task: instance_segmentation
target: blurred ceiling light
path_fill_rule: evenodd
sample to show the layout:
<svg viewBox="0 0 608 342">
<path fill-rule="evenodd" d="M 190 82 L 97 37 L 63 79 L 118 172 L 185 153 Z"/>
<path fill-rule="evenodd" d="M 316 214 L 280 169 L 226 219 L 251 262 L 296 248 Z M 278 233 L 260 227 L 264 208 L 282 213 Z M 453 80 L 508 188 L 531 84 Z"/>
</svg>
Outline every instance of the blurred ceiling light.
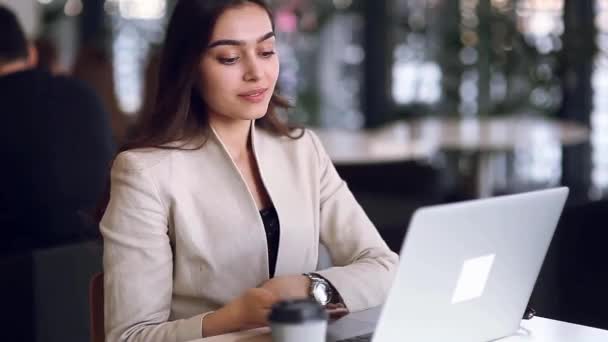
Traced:
<svg viewBox="0 0 608 342">
<path fill-rule="evenodd" d="M 106 0 L 104 4 L 104 8 L 105 12 L 109 15 L 115 15 L 119 14 L 119 9 L 118 11 L 119 4 L 119 0 Z"/>
<path fill-rule="evenodd" d="M 510 7 L 511 1 L 512 0 L 492 0 L 491 2 L 493 7 L 497 8 L 498 9 L 504 9 L 508 8 L 509 5 Z"/>
<path fill-rule="evenodd" d="M 70 16 L 77 16 L 81 14 L 83 9 L 83 4 L 81 0 L 69 0 L 65 3 L 64 10 L 65 15 Z"/>
<path fill-rule="evenodd" d="M 119 10 L 121 16 L 127 19 L 159 19 L 165 16 L 166 8 L 166 0 L 119 0 Z"/>
<path fill-rule="evenodd" d="M 524 34 L 537 38 L 545 37 L 553 35 L 560 35 L 563 31 L 563 20 L 564 0 L 520 0 L 517 4 L 518 25 Z"/>
<path fill-rule="evenodd" d="M 466 65 L 474 65 L 478 60 L 478 53 L 476 49 L 469 46 L 463 48 L 460 52 L 459 56 L 462 63 Z"/>
<path fill-rule="evenodd" d="M 545 36 L 551 34 L 554 30 L 556 24 L 554 18 L 550 13 L 540 12 L 530 18 L 529 23 L 529 28 L 530 32 L 540 36 Z"/>
<path fill-rule="evenodd" d="M 601 33 L 607 33 L 608 31 L 608 11 L 603 10 L 596 14 L 596 20 L 595 18 L 596 26 Z"/>
<path fill-rule="evenodd" d="M 362 63 L 365 57 L 365 52 L 361 46 L 354 44 L 349 44 L 344 51 L 344 54 L 343 59 L 346 63 L 354 65 Z"/>
<path fill-rule="evenodd" d="M 54 0 L 38 0 L 39 3 L 45 5 L 49 4 Z"/>
<path fill-rule="evenodd" d="M 333 0 L 333 3 L 336 8 L 339 9 L 343 10 L 346 9 L 352 5 L 352 0 Z"/>
<path fill-rule="evenodd" d="M 461 9 L 466 10 L 474 11 L 477 6 L 479 1 L 477 0 L 462 0 L 460 4 L 461 8 Z"/>
<path fill-rule="evenodd" d="M 595 21 L 598 32 L 596 39 L 599 49 L 598 53 L 595 57 L 594 69 L 592 77 L 593 97 L 594 108 L 591 117 L 591 134 L 592 160 L 593 164 L 591 177 L 593 186 L 589 193 L 589 197 L 593 199 L 598 199 L 608 194 L 608 135 L 605 134 L 608 130 L 608 102 L 605 95 L 608 90 L 608 22 L 608 0 L 596 0 L 596 17 Z"/>
<path fill-rule="evenodd" d="M 518 6 L 521 10 L 544 11 L 562 11 L 564 4 L 564 0 L 521 0 L 518 4 Z"/>
</svg>

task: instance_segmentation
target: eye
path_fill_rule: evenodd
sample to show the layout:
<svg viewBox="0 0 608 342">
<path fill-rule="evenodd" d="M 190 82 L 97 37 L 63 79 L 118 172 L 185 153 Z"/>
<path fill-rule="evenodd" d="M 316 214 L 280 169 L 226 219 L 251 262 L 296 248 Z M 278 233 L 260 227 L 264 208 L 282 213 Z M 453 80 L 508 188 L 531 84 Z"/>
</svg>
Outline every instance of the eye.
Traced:
<svg viewBox="0 0 608 342">
<path fill-rule="evenodd" d="M 232 65 L 236 63 L 239 59 L 239 57 L 225 58 L 220 57 L 218 60 L 221 64 L 228 65 Z"/>
<path fill-rule="evenodd" d="M 272 51 L 265 51 L 261 52 L 261 56 L 264 58 L 269 58 L 273 56 L 274 54 L 275 56 L 275 51 L 271 50 Z"/>
</svg>

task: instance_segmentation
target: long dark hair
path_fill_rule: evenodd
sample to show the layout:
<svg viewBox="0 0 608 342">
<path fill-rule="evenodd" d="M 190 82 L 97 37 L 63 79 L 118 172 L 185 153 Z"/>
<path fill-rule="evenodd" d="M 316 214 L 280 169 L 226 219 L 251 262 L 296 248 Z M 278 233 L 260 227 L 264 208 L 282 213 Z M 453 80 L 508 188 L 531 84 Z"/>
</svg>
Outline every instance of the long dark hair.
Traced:
<svg viewBox="0 0 608 342">
<path fill-rule="evenodd" d="M 208 112 L 201 95 L 200 85 L 197 86 L 197 80 L 201 77 L 199 68 L 200 58 L 208 46 L 217 20 L 223 12 L 229 9 L 250 3 L 255 4 L 266 10 L 274 31 L 274 22 L 271 10 L 264 0 L 178 0 L 169 23 L 160 59 L 155 100 L 150 111 L 142 114 L 134 129 L 134 133 L 131 139 L 119 149 L 119 152 L 142 148 L 181 149 L 195 149 L 202 148 L 209 133 Z M 274 134 L 297 139 L 302 136 L 303 130 L 295 134 L 297 127 L 286 124 L 277 115 L 277 109 L 287 109 L 291 107 L 288 101 L 280 96 L 275 88 L 266 115 L 256 121 L 256 125 Z M 109 180 L 108 187 L 95 216 L 100 220 L 109 200 Z M 202 141 L 192 147 L 193 140 Z"/>
<path fill-rule="evenodd" d="M 183 148 L 188 141 L 208 134 L 208 113 L 199 89 L 196 85 L 200 76 L 199 65 L 201 56 L 207 48 L 217 20 L 222 13 L 228 9 L 249 3 L 253 3 L 265 9 L 274 28 L 274 23 L 271 10 L 263 0 L 179 0 L 172 15 L 166 35 L 164 46 L 161 54 L 155 103 L 151 111 L 144 113 L 136 127 L 134 138 L 120 150 L 149 147 L 170 148 L 166 144 L 178 141 L 185 143 L 178 148 Z M 290 109 L 290 103 L 278 95 L 276 89 L 272 96 L 266 115 L 257 121 L 257 124 L 275 134 L 298 138 L 292 135 L 293 128 L 282 122 L 277 115 L 277 109 Z"/>
</svg>

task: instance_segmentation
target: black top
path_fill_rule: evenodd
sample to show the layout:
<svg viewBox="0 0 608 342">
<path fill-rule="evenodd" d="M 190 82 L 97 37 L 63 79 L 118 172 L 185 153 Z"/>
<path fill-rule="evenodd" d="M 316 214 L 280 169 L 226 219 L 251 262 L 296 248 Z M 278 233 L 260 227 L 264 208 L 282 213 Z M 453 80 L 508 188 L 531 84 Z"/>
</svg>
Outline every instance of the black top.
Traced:
<svg viewBox="0 0 608 342">
<path fill-rule="evenodd" d="M 266 235 L 268 248 L 269 270 L 270 278 L 274 277 L 276 265 L 278 251 L 279 245 L 280 231 L 280 227 L 279 220 L 277 212 L 274 207 L 260 210 L 261 217 L 264 224 Z"/>
<path fill-rule="evenodd" d="M 0 174 L 2 181 L 0 193 L 0 222 L 3 238 L 0 242 L 0 249 L 30 244 L 62 242 L 88 230 L 93 237 L 97 235 L 95 224 L 84 213 L 95 208 L 106 185 L 110 163 L 115 149 L 108 115 L 96 94 L 82 82 L 66 77 L 57 77 L 39 70 L 28 70 L 0 76 L 0 155 L 2 159 Z"/>
<path fill-rule="evenodd" d="M 275 273 L 280 236 L 280 224 L 276 208 L 272 207 L 260 211 L 260 213 L 264 226 L 266 234 L 268 248 L 269 270 L 270 279 L 274 277 Z M 328 283 L 331 287 L 335 296 L 332 300 L 332 303 L 345 305 L 344 304 L 340 295 L 332 284 L 326 279 Z"/>
</svg>

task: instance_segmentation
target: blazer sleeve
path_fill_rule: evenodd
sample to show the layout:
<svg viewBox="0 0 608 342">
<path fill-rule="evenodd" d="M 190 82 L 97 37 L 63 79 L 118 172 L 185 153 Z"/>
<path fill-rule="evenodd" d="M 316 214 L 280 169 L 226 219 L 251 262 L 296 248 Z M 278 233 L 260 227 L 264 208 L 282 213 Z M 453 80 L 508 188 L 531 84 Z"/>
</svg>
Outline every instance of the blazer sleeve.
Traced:
<svg viewBox="0 0 608 342">
<path fill-rule="evenodd" d="M 157 189 L 146 168 L 137 164 L 137 155 L 131 152 L 118 154 L 111 172 L 111 197 L 100 227 L 104 244 L 103 266 L 104 270 L 105 329 L 107 341 L 186 341 L 202 337 L 201 315 L 186 319 L 169 322 L 171 307 L 173 283 L 173 262 L 172 251 L 168 234 L 168 208 L 161 202 Z"/>
<path fill-rule="evenodd" d="M 338 174 L 333 164 L 316 136 L 310 132 L 318 157 L 320 189 L 320 240 L 328 248 L 334 267 L 316 272 L 328 280 L 340 294 L 344 303 L 351 312 L 363 310 L 383 304 L 390 288 L 396 272 L 398 261 L 398 255 L 390 250 L 345 183 Z"/>
</svg>

